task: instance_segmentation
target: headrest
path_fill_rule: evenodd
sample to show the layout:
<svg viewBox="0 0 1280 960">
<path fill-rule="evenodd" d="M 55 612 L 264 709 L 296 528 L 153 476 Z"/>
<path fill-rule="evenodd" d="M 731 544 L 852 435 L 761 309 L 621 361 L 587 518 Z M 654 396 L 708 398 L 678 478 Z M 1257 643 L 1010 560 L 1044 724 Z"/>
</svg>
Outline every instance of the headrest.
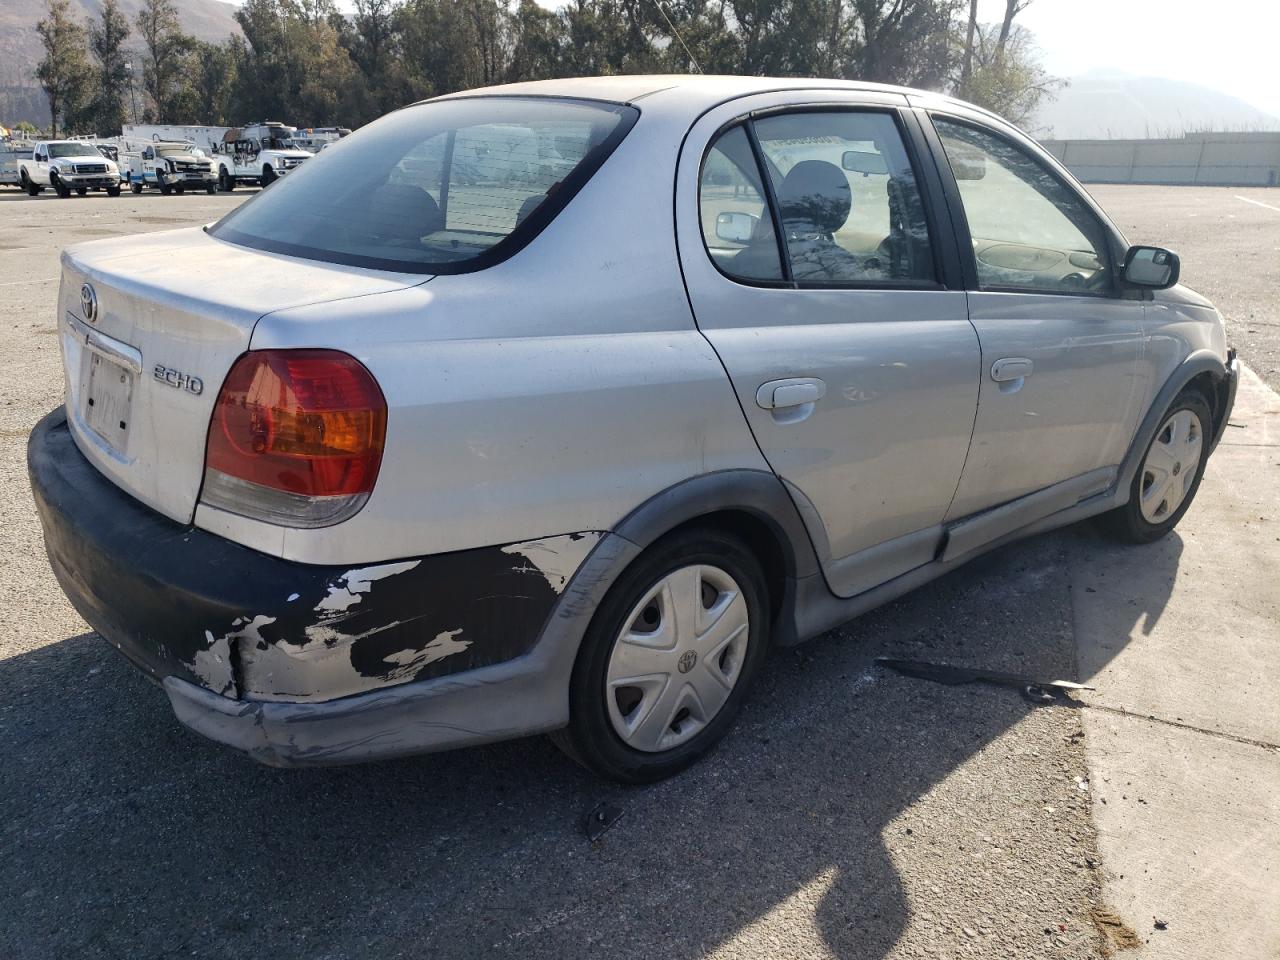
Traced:
<svg viewBox="0 0 1280 960">
<path fill-rule="evenodd" d="M 438 203 L 428 192 L 420 187 L 408 184 L 386 183 L 372 193 L 369 204 L 369 223 L 377 225 L 379 232 L 392 239 L 415 240 L 444 228 L 443 219 Z"/>
<path fill-rule="evenodd" d="M 848 180 L 842 170 L 830 162 L 819 160 L 806 160 L 795 165 L 785 176 L 777 191 L 778 201 L 784 226 L 789 230 L 811 230 L 823 233 L 834 233 L 844 225 L 851 211 L 852 197 Z"/>
</svg>

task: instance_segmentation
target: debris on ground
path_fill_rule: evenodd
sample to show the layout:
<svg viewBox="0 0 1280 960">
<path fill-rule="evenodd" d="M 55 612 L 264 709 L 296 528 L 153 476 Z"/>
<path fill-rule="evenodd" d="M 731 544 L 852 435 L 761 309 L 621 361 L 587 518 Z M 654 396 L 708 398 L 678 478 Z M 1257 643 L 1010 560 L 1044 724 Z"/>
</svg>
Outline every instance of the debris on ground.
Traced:
<svg viewBox="0 0 1280 960">
<path fill-rule="evenodd" d="M 1018 689 L 1027 700 L 1038 705 L 1054 703 L 1066 698 L 1065 691 L 1092 690 L 1096 688 L 1074 682 L 1062 680 L 1040 680 L 1027 676 L 991 670 L 970 668 L 924 661 L 902 660 L 886 657 L 876 657 L 876 663 L 910 677 L 952 685 L 974 682 L 984 682 Z"/>
<path fill-rule="evenodd" d="M 1154 929 L 1163 931 L 1168 929 L 1168 925 L 1167 921 L 1154 917 L 1153 916 L 1154 925 Z"/>
<path fill-rule="evenodd" d="M 583 820 L 583 830 L 589 840 L 594 843 L 600 839 L 621 817 L 624 811 L 620 806 L 604 800 L 588 811 Z"/>
<path fill-rule="evenodd" d="M 1089 912 L 1095 927 L 1102 936 L 1104 941 L 1102 951 L 1103 956 L 1108 957 L 1121 950 L 1132 949 L 1141 946 L 1142 942 L 1137 933 L 1116 913 L 1103 907 L 1094 906 Z"/>
</svg>

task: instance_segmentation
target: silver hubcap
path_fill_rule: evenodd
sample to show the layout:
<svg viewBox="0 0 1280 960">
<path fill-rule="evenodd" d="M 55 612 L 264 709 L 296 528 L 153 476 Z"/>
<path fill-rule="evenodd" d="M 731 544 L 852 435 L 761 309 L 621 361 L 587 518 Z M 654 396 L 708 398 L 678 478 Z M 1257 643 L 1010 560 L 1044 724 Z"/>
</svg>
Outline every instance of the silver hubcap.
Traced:
<svg viewBox="0 0 1280 960">
<path fill-rule="evenodd" d="M 1158 524 L 1168 519 L 1183 503 L 1197 473 L 1203 441 L 1199 419 L 1190 410 L 1180 410 L 1168 418 L 1158 432 L 1144 461 L 1140 495 L 1140 507 L 1143 517 L 1152 524 Z"/>
<path fill-rule="evenodd" d="M 740 677 L 749 638 L 748 608 L 737 583 L 723 570 L 709 565 L 693 565 L 671 572 L 652 587 L 629 614 L 613 648 L 608 665 L 605 694 L 610 718 L 618 735 L 632 748 L 648 752 L 666 751 L 692 738 L 718 715 Z"/>
</svg>

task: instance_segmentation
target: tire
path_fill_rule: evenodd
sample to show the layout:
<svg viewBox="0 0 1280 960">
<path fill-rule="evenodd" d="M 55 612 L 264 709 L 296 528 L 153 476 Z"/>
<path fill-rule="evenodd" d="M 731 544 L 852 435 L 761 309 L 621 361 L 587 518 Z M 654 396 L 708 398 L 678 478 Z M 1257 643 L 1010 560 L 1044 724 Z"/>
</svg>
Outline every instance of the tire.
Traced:
<svg viewBox="0 0 1280 960">
<path fill-rule="evenodd" d="M 130 190 L 132 194 L 139 195 L 143 193 L 143 184 L 140 182 L 130 182 Z"/>
<path fill-rule="evenodd" d="M 218 188 L 216 184 L 211 183 L 206 186 L 206 193 L 209 195 L 214 195 L 217 191 Z"/>
<path fill-rule="evenodd" d="M 278 176 L 274 168 L 270 166 L 264 165 L 261 181 L 261 187 L 264 189 L 269 186 L 277 180 Z"/>
<path fill-rule="evenodd" d="M 105 188 L 108 197 L 119 197 L 121 193 L 121 187 L 117 185 L 118 186 Z"/>
<path fill-rule="evenodd" d="M 184 187 L 179 186 L 172 188 L 177 195 L 184 195 Z"/>
<path fill-rule="evenodd" d="M 1125 505 L 1100 516 L 1097 522 L 1105 534 L 1121 542 L 1140 544 L 1150 543 L 1167 535 L 1178 523 L 1193 501 L 1203 476 L 1208 457 L 1213 425 L 1210 409 L 1203 393 L 1193 388 L 1179 394 L 1164 414 L 1160 426 L 1144 454 L 1131 486 L 1129 500 Z M 1188 477 L 1188 467 L 1195 472 Z"/>
<path fill-rule="evenodd" d="M 28 196 L 35 197 L 39 195 L 42 190 L 41 186 L 34 183 L 30 180 L 25 169 L 20 174 L 21 187 L 26 190 Z"/>
<path fill-rule="evenodd" d="M 51 174 L 51 184 L 55 190 L 59 198 L 64 199 L 69 198 L 71 194 L 70 189 L 64 184 L 53 174 Z"/>
<path fill-rule="evenodd" d="M 236 186 L 235 178 L 231 176 L 225 168 L 220 168 L 218 188 L 224 192 L 232 192 Z"/>
<path fill-rule="evenodd" d="M 80 188 L 76 188 L 75 192 L 78 196 L 83 197 L 87 195 L 88 189 L 82 187 Z"/>
<path fill-rule="evenodd" d="M 173 188 L 157 178 L 157 183 L 161 194 L 167 196 L 172 193 Z"/>
<path fill-rule="evenodd" d="M 550 737 L 569 756 L 601 777 L 625 783 L 653 782 L 679 773 L 715 745 L 730 728 L 768 648 L 770 619 L 766 585 L 759 562 L 745 544 L 728 534 L 708 528 L 677 532 L 657 542 L 627 568 L 609 590 L 586 629 L 570 680 L 570 724 Z M 712 638 L 700 645 L 683 641 L 673 608 L 675 595 L 695 598 L 698 619 L 725 604 L 718 618 L 696 639 Z M 670 629 L 674 645 L 638 643 L 622 648 L 624 632 L 645 637 L 650 629 L 655 638 Z M 709 705 L 723 696 L 720 706 L 699 717 L 704 701 Z M 645 685 L 620 684 L 634 672 Z M 673 717 L 666 725 L 645 722 Z M 620 731 L 631 728 L 626 740 Z M 686 635 L 697 636 L 697 626 Z"/>
</svg>

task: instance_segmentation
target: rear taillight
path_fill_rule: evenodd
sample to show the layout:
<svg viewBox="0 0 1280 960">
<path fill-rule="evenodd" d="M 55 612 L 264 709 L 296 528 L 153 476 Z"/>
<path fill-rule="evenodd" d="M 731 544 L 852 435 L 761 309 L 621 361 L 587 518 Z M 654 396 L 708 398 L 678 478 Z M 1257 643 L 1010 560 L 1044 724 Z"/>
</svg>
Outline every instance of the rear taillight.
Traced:
<svg viewBox="0 0 1280 960">
<path fill-rule="evenodd" d="M 257 350 L 241 355 L 227 376 L 216 403 L 208 437 L 202 502 L 220 509 L 282 525 L 302 527 L 326 526 L 347 519 L 362 507 L 374 487 L 383 451 L 387 412 L 384 396 L 370 372 L 352 356 L 334 350 Z"/>
</svg>

